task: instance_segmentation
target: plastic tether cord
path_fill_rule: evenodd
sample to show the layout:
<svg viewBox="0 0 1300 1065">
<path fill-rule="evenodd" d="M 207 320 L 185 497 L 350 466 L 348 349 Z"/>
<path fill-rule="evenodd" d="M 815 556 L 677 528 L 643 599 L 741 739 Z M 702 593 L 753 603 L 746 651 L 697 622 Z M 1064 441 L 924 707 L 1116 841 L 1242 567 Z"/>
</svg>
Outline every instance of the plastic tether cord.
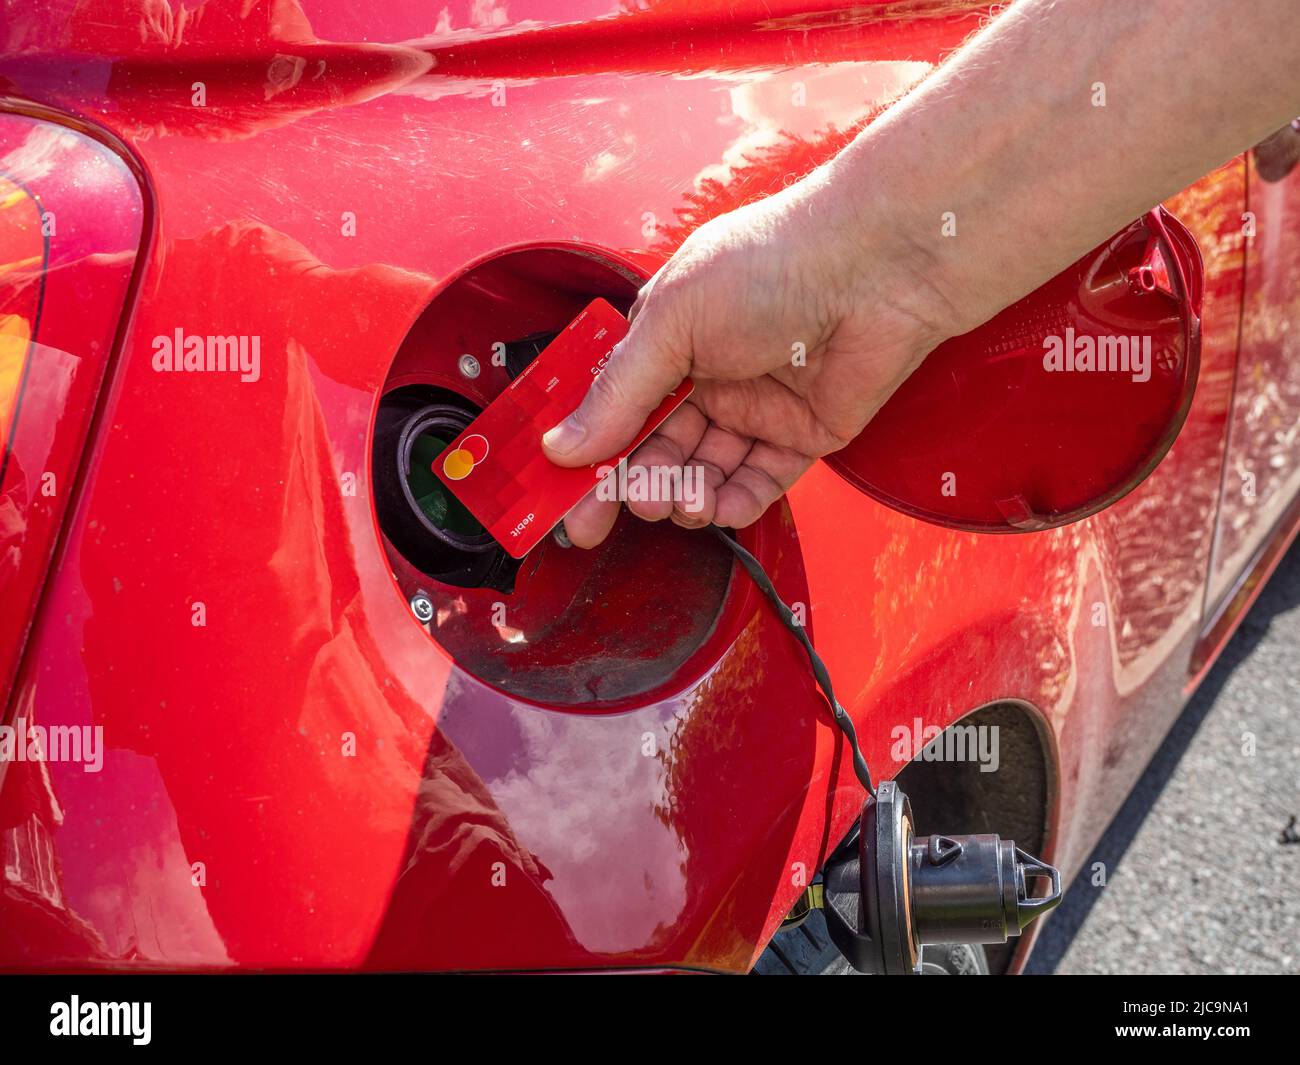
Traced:
<svg viewBox="0 0 1300 1065">
<path fill-rule="evenodd" d="M 775 607 L 783 623 L 801 643 L 807 654 L 816 681 L 832 708 L 834 719 L 846 738 L 852 752 L 855 774 L 868 793 L 874 797 L 876 793 L 867 764 L 860 748 L 853 723 L 835 697 L 829 675 L 824 663 L 813 647 L 805 629 L 795 618 L 791 609 L 782 601 L 771 580 L 757 559 L 736 541 L 721 527 L 710 525 L 710 530 L 729 548 L 757 586 Z"/>
</svg>

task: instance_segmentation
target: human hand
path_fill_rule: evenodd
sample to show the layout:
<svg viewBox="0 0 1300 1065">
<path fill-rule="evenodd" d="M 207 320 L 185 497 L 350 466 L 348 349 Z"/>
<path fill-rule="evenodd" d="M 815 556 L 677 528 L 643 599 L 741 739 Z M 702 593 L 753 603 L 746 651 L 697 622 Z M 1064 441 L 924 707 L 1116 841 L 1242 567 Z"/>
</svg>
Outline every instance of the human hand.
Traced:
<svg viewBox="0 0 1300 1065">
<path fill-rule="evenodd" d="M 695 393 L 628 458 L 630 481 L 633 468 L 702 466 L 703 490 L 688 511 L 682 500 L 628 501 L 629 510 L 646 520 L 670 519 L 684 527 L 750 525 L 819 457 L 847 445 L 930 350 L 947 336 L 944 302 L 927 282 L 919 255 L 900 234 L 906 230 L 895 216 L 864 228 L 865 211 L 845 201 L 844 194 L 821 170 L 779 194 L 712 220 L 693 233 L 641 292 L 632 309 L 630 330 L 576 412 L 542 438 L 549 457 L 559 465 L 578 466 L 602 461 L 627 444 L 660 400 L 688 374 L 695 380 Z M 565 519 L 567 535 L 577 546 L 594 547 L 610 532 L 620 505 L 591 493 Z"/>
</svg>

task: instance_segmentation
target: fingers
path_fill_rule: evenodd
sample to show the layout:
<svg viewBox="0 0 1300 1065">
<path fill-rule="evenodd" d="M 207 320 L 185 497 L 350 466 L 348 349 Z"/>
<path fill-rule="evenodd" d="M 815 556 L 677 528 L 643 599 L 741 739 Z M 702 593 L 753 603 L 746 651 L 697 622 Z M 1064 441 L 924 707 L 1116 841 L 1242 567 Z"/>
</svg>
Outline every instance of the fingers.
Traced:
<svg viewBox="0 0 1300 1065">
<path fill-rule="evenodd" d="M 668 518 L 684 528 L 698 528 L 713 523 L 737 529 L 754 523 L 772 503 L 778 500 L 810 466 L 814 459 L 798 451 L 740 433 L 716 424 L 692 401 L 679 408 L 628 459 L 627 484 L 636 484 L 638 468 L 646 472 L 646 483 L 669 483 L 658 476 L 665 468 L 681 472 L 682 476 L 671 483 L 683 490 L 671 496 L 660 493 L 633 496 L 626 504 L 636 516 L 654 522 Z M 620 503 L 597 498 L 594 491 L 578 503 L 565 518 L 565 529 L 573 545 L 589 549 L 602 543 L 614 526 Z"/>
<path fill-rule="evenodd" d="M 742 528 L 756 521 L 771 504 L 780 498 L 811 465 L 814 460 L 795 451 L 759 441 L 753 446 L 741 464 L 717 490 L 713 523 L 730 528 Z"/>
<path fill-rule="evenodd" d="M 670 416 L 628 459 L 628 475 L 630 484 L 638 467 L 647 471 L 648 476 L 658 480 L 658 472 L 667 468 L 683 471 L 688 462 L 688 458 L 696 449 L 708 427 L 707 419 L 697 407 L 687 402 Z M 672 515 L 676 500 L 669 494 L 655 493 L 655 498 L 632 497 L 627 502 L 629 509 L 639 517 L 651 521 L 664 520 Z"/>
<path fill-rule="evenodd" d="M 598 499 L 594 488 L 566 514 L 563 522 L 566 534 L 573 545 L 580 548 L 589 549 L 596 547 L 609 535 L 618 516 L 620 506 L 619 502 Z"/>
<path fill-rule="evenodd" d="M 676 466 L 680 468 L 684 465 L 683 455 L 690 453 L 705 432 L 708 423 L 700 411 L 687 402 L 670 416 L 628 459 L 629 472 L 633 467 Z M 593 491 L 571 509 L 564 519 L 566 533 L 573 545 L 584 548 L 594 548 L 607 537 L 616 521 L 620 502 L 598 499 Z M 673 500 L 659 502 L 639 499 L 629 502 L 629 509 L 644 519 L 654 521 L 669 517 L 673 509 Z"/>
<path fill-rule="evenodd" d="M 636 452 L 631 463 L 651 470 L 654 466 L 699 467 L 694 497 L 674 500 L 635 500 L 627 505 L 637 516 L 653 521 L 668 517 L 684 528 L 700 528 L 712 522 L 728 528 L 743 528 L 753 523 L 796 482 L 815 460 L 798 452 L 742 437 L 715 425 L 708 425 L 691 455 L 682 459 L 682 426 L 676 440 L 656 434 Z M 608 536 L 618 516 L 619 502 L 597 499 L 594 490 L 570 511 L 565 520 L 566 532 L 575 547 L 595 548 Z"/>
<path fill-rule="evenodd" d="M 581 466 L 605 460 L 626 446 L 641 428 L 652 411 L 686 376 L 691 360 L 690 344 L 683 344 L 668 312 L 656 313 L 654 297 L 647 297 L 626 337 L 615 348 L 604 370 L 597 376 L 578 409 L 542 437 L 548 458 L 562 466 Z"/>
<path fill-rule="evenodd" d="M 714 521 L 717 491 L 739 467 L 751 449 L 753 441 L 711 423 L 688 461 L 693 466 L 698 466 L 702 472 L 702 482 L 699 486 L 698 498 L 680 500 L 675 503 L 671 517 L 674 523 L 686 528 L 702 527 Z"/>
</svg>

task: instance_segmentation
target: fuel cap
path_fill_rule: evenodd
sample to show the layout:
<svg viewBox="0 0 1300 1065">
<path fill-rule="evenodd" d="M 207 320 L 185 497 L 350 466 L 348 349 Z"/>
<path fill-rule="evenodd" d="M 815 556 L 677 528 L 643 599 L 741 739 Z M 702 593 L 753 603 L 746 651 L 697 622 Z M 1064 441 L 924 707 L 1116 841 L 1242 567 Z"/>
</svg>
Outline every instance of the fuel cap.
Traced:
<svg viewBox="0 0 1300 1065">
<path fill-rule="evenodd" d="M 856 969 L 875 974 L 920 974 L 922 945 L 929 943 L 1001 943 L 1019 934 L 1035 919 L 1058 905 L 1062 896 L 1060 872 L 995 834 L 914 836 L 912 812 L 907 796 L 891 781 L 880 784 L 874 799 L 867 800 L 861 816 L 856 852 L 828 862 L 823 889 L 823 905 L 831 939 Z M 1046 895 L 1031 895 L 1031 883 L 1041 877 L 1051 884 Z"/>
</svg>

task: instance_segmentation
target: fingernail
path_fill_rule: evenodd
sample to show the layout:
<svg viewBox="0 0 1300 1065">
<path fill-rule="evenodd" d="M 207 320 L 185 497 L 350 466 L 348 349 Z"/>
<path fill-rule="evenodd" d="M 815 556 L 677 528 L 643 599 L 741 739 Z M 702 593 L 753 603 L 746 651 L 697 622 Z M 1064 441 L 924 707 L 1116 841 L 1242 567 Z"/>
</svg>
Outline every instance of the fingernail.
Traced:
<svg viewBox="0 0 1300 1065">
<path fill-rule="evenodd" d="M 542 439 L 546 448 L 557 455 L 565 455 L 571 452 L 580 445 L 585 437 L 585 431 L 577 415 L 573 414 L 544 434 Z"/>
</svg>

